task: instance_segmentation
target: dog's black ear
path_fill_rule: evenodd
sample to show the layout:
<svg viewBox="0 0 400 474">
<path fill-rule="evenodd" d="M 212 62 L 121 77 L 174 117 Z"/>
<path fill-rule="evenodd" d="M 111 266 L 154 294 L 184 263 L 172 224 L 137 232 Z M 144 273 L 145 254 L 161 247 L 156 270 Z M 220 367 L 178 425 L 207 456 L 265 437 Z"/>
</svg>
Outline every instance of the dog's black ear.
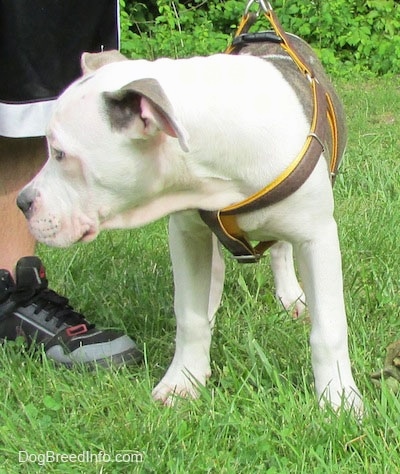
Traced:
<svg viewBox="0 0 400 474">
<path fill-rule="evenodd" d="M 161 131 L 171 136 L 178 138 L 181 147 L 184 151 L 188 151 L 187 140 L 187 134 L 185 130 L 179 123 L 176 118 L 171 104 L 160 85 L 154 78 L 147 78 L 134 81 L 116 91 L 103 93 L 103 97 L 107 114 L 109 118 L 112 128 L 119 130 L 128 130 L 135 126 L 135 119 L 140 117 L 142 125 L 142 132 L 143 136 L 155 134 L 156 130 Z M 138 128 L 136 123 L 136 133 Z"/>
<path fill-rule="evenodd" d="M 112 128 L 119 131 L 129 128 L 134 120 L 141 112 L 140 103 L 141 98 L 140 95 L 133 91 L 118 91 L 116 92 L 104 92 L 103 95 L 106 112 Z"/>
</svg>

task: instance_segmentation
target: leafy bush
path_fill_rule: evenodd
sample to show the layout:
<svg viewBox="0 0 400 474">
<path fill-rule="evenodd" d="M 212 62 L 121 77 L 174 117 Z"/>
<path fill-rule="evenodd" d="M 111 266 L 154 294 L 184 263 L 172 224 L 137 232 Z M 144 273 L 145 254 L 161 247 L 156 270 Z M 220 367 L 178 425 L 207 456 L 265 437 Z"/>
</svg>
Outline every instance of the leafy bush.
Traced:
<svg viewBox="0 0 400 474">
<path fill-rule="evenodd" d="M 272 5 L 285 29 L 302 37 L 314 47 L 325 65 L 338 74 L 344 74 L 349 71 L 356 72 L 369 71 L 375 74 L 400 73 L 400 4 L 395 0 L 313 0 L 306 2 L 302 0 L 274 0 Z M 144 3 L 127 0 L 121 0 L 122 51 L 132 57 L 143 57 L 151 59 L 162 56 L 184 57 L 196 54 L 201 55 L 224 51 L 244 11 L 247 1 L 227 0 L 151 0 Z M 271 28 L 266 19 L 261 19 L 252 30 Z"/>
<path fill-rule="evenodd" d="M 230 39 L 230 31 L 220 31 L 209 12 L 203 8 L 172 1 L 157 0 L 146 4 L 136 3 L 131 4 L 127 1 L 122 17 L 121 25 L 122 29 L 121 48 L 122 52 L 132 57 L 142 57 L 153 59 L 163 56 L 176 57 L 186 57 L 192 55 L 207 55 L 211 53 L 224 51 Z M 155 9 L 150 7 L 153 2 L 157 8 L 157 14 L 153 14 Z"/>
<path fill-rule="evenodd" d="M 368 70 L 378 74 L 400 71 L 400 39 L 399 35 L 400 23 L 400 6 L 396 0 L 332 0 L 328 2 L 321 0 L 309 1 L 311 2 L 276 0 L 274 5 L 283 25 L 290 31 L 295 33 L 307 40 L 319 53 L 323 63 L 338 67 L 351 66 L 352 72 Z"/>
</svg>

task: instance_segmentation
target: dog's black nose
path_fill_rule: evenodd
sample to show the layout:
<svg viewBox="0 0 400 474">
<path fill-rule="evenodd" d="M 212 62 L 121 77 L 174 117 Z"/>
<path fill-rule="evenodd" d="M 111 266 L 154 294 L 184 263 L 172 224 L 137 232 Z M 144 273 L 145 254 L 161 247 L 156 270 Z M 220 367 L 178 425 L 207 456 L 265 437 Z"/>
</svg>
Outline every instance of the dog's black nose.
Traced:
<svg viewBox="0 0 400 474">
<path fill-rule="evenodd" d="M 22 191 L 21 191 L 17 198 L 17 205 L 21 210 L 24 214 L 26 218 L 29 218 L 32 211 L 32 208 L 34 200 L 36 193 L 30 189 L 28 188 Z"/>
</svg>

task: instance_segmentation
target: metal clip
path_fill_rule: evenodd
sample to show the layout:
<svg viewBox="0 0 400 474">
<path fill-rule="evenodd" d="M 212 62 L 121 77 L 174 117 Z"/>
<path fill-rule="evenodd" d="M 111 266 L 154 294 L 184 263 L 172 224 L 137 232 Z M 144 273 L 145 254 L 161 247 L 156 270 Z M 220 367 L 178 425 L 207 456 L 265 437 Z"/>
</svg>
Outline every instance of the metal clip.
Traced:
<svg viewBox="0 0 400 474">
<path fill-rule="evenodd" d="M 262 0 L 249 0 L 246 6 L 245 10 L 244 15 L 248 14 L 253 4 L 258 4 L 259 6 L 256 15 L 259 16 L 261 12 L 268 13 L 266 12 L 270 12 L 273 10 L 271 5 L 268 1 Z"/>
<path fill-rule="evenodd" d="M 248 263 L 256 263 L 261 259 L 265 257 L 264 255 L 254 254 L 256 255 L 231 255 L 230 257 L 235 260 L 239 263 L 243 264 Z"/>
</svg>

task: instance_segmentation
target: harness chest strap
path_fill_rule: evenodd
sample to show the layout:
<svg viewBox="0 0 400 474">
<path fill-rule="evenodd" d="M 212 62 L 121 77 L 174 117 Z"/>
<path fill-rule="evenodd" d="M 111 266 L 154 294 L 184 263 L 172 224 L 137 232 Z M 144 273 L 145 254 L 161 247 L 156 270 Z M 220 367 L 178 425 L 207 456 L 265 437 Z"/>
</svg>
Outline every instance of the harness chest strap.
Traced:
<svg viewBox="0 0 400 474">
<path fill-rule="evenodd" d="M 252 263 L 258 261 L 269 247 L 275 243 L 275 241 L 261 242 L 253 248 L 246 235 L 237 224 L 236 215 L 261 209 L 278 202 L 296 191 L 306 180 L 310 175 L 315 167 L 324 148 L 322 143 L 328 131 L 325 126 L 327 118 L 332 138 L 332 153 L 330 165 L 331 175 L 333 179 L 338 167 L 337 152 L 337 121 L 331 98 L 315 77 L 312 69 L 306 62 L 299 52 L 295 50 L 288 36 L 282 28 L 273 11 L 264 12 L 281 41 L 281 45 L 292 58 L 302 73 L 306 75 L 310 83 L 313 100 L 313 116 L 310 130 L 302 149 L 293 162 L 272 182 L 258 192 L 238 203 L 217 211 L 210 211 L 200 210 L 200 216 L 216 235 L 224 246 L 231 252 L 234 258 L 243 263 Z M 243 17 L 236 34 L 235 38 L 249 29 L 257 17 L 253 14 L 248 14 Z M 226 52 L 230 54 L 236 52 L 234 47 L 230 46 Z"/>
</svg>

